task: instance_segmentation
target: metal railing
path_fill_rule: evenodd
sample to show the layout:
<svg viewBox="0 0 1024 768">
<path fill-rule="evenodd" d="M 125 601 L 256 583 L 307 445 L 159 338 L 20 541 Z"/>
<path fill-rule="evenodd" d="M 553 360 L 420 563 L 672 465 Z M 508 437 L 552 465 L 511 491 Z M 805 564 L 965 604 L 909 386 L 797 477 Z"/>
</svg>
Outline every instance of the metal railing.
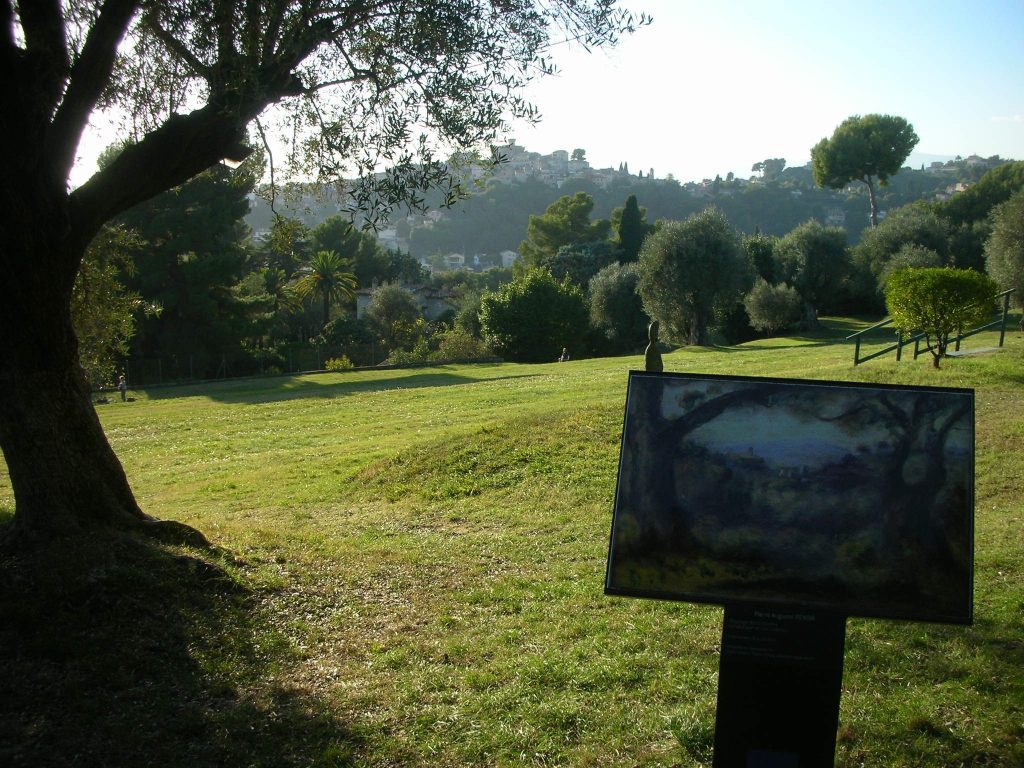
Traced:
<svg viewBox="0 0 1024 768">
<path fill-rule="evenodd" d="M 927 335 L 922 332 L 909 334 L 905 337 L 902 331 L 897 330 L 895 343 L 861 357 L 862 338 L 867 334 L 892 324 L 891 317 L 847 337 L 846 341 L 855 341 L 854 358 L 854 366 L 887 354 L 895 350 L 897 362 L 902 359 L 903 348 L 912 344 L 914 345 L 913 358 L 917 358 L 921 352 L 920 343 Z M 1009 300 L 1014 288 L 995 295 L 994 301 L 1002 300 L 1002 307 L 998 318 L 991 322 L 964 332 L 960 332 L 951 340 L 954 345 L 954 351 L 960 351 L 960 341 L 997 326 L 1000 328 L 998 347 L 1004 346 L 1006 325 L 1009 312 Z"/>
</svg>

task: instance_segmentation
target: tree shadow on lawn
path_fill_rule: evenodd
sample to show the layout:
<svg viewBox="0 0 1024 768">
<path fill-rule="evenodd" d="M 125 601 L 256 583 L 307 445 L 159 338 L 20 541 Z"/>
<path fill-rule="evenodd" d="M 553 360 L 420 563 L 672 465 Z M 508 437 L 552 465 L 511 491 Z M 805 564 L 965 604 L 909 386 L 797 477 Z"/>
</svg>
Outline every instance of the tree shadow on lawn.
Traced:
<svg viewBox="0 0 1024 768">
<path fill-rule="evenodd" d="M 715 344 L 707 346 L 683 346 L 675 348 L 668 352 L 663 352 L 663 355 L 670 355 L 675 352 L 685 351 L 690 354 L 697 353 L 762 353 L 774 350 L 784 350 L 800 348 L 808 350 L 821 347 L 831 346 L 840 349 L 843 342 L 840 338 L 818 339 L 811 337 L 786 336 L 787 341 L 792 340 L 796 343 L 776 344 L 760 344 L 756 342 L 769 342 L 770 338 L 757 339 L 737 345 Z M 852 358 L 852 341 L 849 354 Z"/>
<path fill-rule="evenodd" d="M 774 335 L 762 336 L 739 345 L 723 345 L 714 349 L 729 352 L 764 351 L 770 349 L 817 348 L 816 347 L 849 345 L 851 352 L 855 343 L 847 338 L 852 334 L 867 329 L 866 323 L 875 324 L 875 320 L 861 320 L 854 318 L 821 318 L 819 327 L 815 329 L 795 329 L 783 330 Z M 882 345 L 895 343 L 896 331 L 891 325 L 871 330 L 862 336 L 862 343 Z M 771 343 L 773 339 L 785 339 L 787 343 L 775 345 Z"/>
<path fill-rule="evenodd" d="M 13 767 L 141 765 L 176 766 L 344 766 L 359 758 L 363 739 L 335 717 L 315 693 L 290 689 L 273 678 L 286 679 L 286 640 L 261 621 L 253 593 L 236 583 L 212 558 L 212 550 L 177 550 L 125 535 L 105 534 L 84 540 L 59 542 L 39 551 L 0 555 L 0 764 Z"/>
<path fill-rule="evenodd" d="M 885 756 L 920 754 L 920 765 L 1019 766 L 1024 750 L 1024 732 L 1019 723 L 1019 671 L 1024 660 L 1020 621 L 1012 616 L 1005 620 L 976 617 L 973 627 L 877 620 L 854 620 L 848 624 L 844 672 L 844 690 L 857 689 L 860 701 L 855 705 L 847 700 L 848 723 L 840 728 L 837 765 L 888 765 L 896 761 Z M 870 740 L 866 753 L 858 743 L 869 731 L 878 731 Z M 959 720 L 949 721 L 949 712 L 970 712 Z M 863 734 L 857 735 L 862 726 L 848 724 L 862 719 L 867 725 Z"/>
<path fill-rule="evenodd" d="M 731 353 L 738 352 L 763 352 L 773 350 L 780 350 L 800 348 L 809 349 L 830 346 L 839 348 L 844 342 L 840 339 L 818 339 L 810 337 L 786 336 L 786 340 L 792 340 L 796 343 L 778 344 L 748 344 L 733 346 L 714 347 L 715 351 L 719 351 Z M 770 339 L 760 339 L 754 341 L 770 341 Z"/>
<path fill-rule="evenodd" d="M 257 404 L 308 398 L 334 398 L 357 393 L 405 389 L 455 386 L 513 379 L 532 378 L 539 375 L 528 373 L 491 377 L 478 377 L 442 372 L 430 372 L 350 381 L 326 380 L 319 378 L 325 374 L 311 374 L 263 379 L 249 379 L 226 382 L 213 381 L 203 384 L 145 389 L 147 397 L 152 400 L 200 396 L 219 402 Z"/>
</svg>

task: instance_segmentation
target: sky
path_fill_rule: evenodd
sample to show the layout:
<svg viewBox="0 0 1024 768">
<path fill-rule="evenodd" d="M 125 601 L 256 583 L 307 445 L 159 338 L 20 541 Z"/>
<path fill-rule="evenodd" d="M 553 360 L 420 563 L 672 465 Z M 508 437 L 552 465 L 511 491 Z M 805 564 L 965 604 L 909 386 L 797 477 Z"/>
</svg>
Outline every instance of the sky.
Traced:
<svg viewBox="0 0 1024 768">
<path fill-rule="evenodd" d="M 521 125 L 511 134 L 518 144 L 538 153 L 583 148 L 591 165 L 599 168 L 628 163 L 629 169 L 690 182 L 721 175 L 751 176 L 751 165 L 767 158 L 784 157 L 790 167 L 810 161 L 810 148 L 851 115 L 874 113 L 901 115 L 913 125 L 921 140 L 911 158 L 913 164 L 974 154 L 1024 160 L 1024 0 L 886 0 L 622 0 L 621 4 L 655 19 L 613 49 L 591 52 L 559 45 L 553 57 L 561 73 L 532 86 L 528 94 L 544 116 L 540 126 Z"/>
<path fill-rule="evenodd" d="M 620 0 L 620 5 L 655 17 L 652 24 L 623 39 L 617 47 L 589 52 L 563 43 L 551 52 L 560 73 L 533 84 L 526 95 L 541 111 L 540 126 L 518 125 L 504 137 L 538 153 L 583 148 L 592 167 L 617 167 L 624 161 L 632 172 L 653 170 L 660 179 L 669 174 L 683 182 L 723 175 L 751 176 L 751 165 L 767 158 L 785 158 L 789 166 L 801 166 L 810 160 L 810 148 L 850 115 L 874 113 L 901 115 L 913 125 L 921 140 L 909 161 L 913 164 L 974 154 L 1024 160 L 1024 0 L 686 0 Z M 81 184 L 95 169 L 95 156 L 108 142 L 98 130 L 84 138 L 71 184 Z"/>
</svg>

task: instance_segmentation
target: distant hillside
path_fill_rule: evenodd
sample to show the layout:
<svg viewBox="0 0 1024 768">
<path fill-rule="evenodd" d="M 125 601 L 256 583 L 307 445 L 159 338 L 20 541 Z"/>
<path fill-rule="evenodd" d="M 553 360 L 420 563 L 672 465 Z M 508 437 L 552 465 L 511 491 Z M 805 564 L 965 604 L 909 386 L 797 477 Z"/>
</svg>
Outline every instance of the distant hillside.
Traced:
<svg viewBox="0 0 1024 768">
<path fill-rule="evenodd" d="M 560 196 L 583 191 L 595 197 L 594 218 L 606 218 L 633 193 L 647 212 L 647 220 L 680 219 L 714 204 L 739 231 L 746 233 L 760 232 L 781 235 L 810 218 L 847 229 L 851 243 L 858 242 L 861 231 L 868 226 L 868 199 L 862 184 L 854 184 L 844 190 L 825 190 L 815 186 L 809 167 L 785 168 L 774 180 L 722 178 L 699 183 L 635 176 L 623 171 L 586 171 L 551 182 L 550 156 L 539 156 L 536 174 L 518 167 L 515 176 L 505 173 L 484 183 L 480 191 L 449 209 L 433 208 L 430 214 L 403 217 L 378 235 L 384 245 L 400 248 L 419 258 L 455 253 L 481 257 L 480 264 L 495 264 L 501 251 L 516 250 L 525 237 L 529 215 L 540 214 Z M 978 179 L 988 170 L 1007 161 L 997 157 L 986 159 L 974 156 L 965 159 L 921 161 L 921 167 L 906 167 L 878 193 L 881 212 L 919 200 L 943 200 Z M 335 197 L 308 192 L 297 202 L 277 200 L 276 210 L 302 220 L 311 227 L 339 212 L 341 206 Z M 272 216 L 268 204 L 256 197 L 247 221 L 257 235 L 270 227 Z"/>
</svg>

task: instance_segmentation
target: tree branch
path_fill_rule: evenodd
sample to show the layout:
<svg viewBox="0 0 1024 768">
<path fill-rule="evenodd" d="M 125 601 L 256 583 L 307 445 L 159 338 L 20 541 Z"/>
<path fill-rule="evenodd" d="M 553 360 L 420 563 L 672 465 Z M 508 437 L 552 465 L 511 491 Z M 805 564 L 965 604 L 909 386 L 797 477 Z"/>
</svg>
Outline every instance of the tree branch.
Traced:
<svg viewBox="0 0 1024 768">
<path fill-rule="evenodd" d="M 0 71 L 5 79 L 13 76 L 12 70 L 17 59 L 18 49 L 14 34 L 14 17 L 13 0 L 0 0 L 0 34 L 2 38 L 0 42 Z"/>
<path fill-rule="evenodd" d="M 256 118 L 254 122 L 259 136 L 266 152 L 268 159 L 270 183 L 270 203 L 271 212 L 276 215 L 275 202 L 277 194 L 275 168 L 273 151 L 266 136 L 265 130 L 259 118 Z"/>
<path fill-rule="evenodd" d="M 262 11 L 261 4 L 255 0 L 245 0 L 245 27 L 244 34 L 240 36 L 242 40 L 241 49 L 246 57 L 254 61 L 262 61 L 263 57 L 260 47 L 260 42 L 262 22 Z"/>
<path fill-rule="evenodd" d="M 217 53 L 218 63 L 235 60 L 234 37 L 234 28 L 235 3 L 231 0 L 222 0 L 216 4 L 217 44 Z"/>
<path fill-rule="evenodd" d="M 161 26 L 153 14 L 147 13 L 143 20 L 146 26 L 161 43 L 171 52 L 192 68 L 196 75 L 203 77 L 208 83 L 212 78 L 212 72 L 211 68 L 198 59 L 186 46 Z"/>
<path fill-rule="evenodd" d="M 60 0 L 21 1 L 18 5 L 18 16 L 24 33 L 30 82 L 25 89 L 36 92 L 36 104 L 39 92 L 45 93 L 45 107 L 31 117 L 49 119 L 58 103 L 70 65 Z"/>
<path fill-rule="evenodd" d="M 106 0 L 96 22 L 90 30 L 80 55 L 71 70 L 67 88 L 47 134 L 46 151 L 54 160 L 52 167 L 66 179 L 74 160 L 75 150 L 89 117 L 109 80 L 116 59 L 117 49 L 139 5 L 138 0 Z"/>
<path fill-rule="evenodd" d="M 661 438 L 675 443 L 701 426 L 716 418 L 729 408 L 744 405 L 766 405 L 781 397 L 787 397 L 788 391 L 784 385 L 766 384 L 758 384 L 751 387 L 740 389 L 714 397 L 666 424 L 660 431 Z"/>
<path fill-rule="evenodd" d="M 260 52 L 260 60 L 263 61 L 269 59 L 273 53 L 275 43 L 279 39 L 284 18 L 284 5 L 278 5 L 269 10 L 270 15 L 266 22 L 266 30 L 263 36 L 262 50 Z"/>
<path fill-rule="evenodd" d="M 137 144 L 127 147 L 106 167 L 70 195 L 72 226 L 85 233 L 97 231 L 104 222 L 135 205 L 184 182 L 226 157 L 236 155 L 244 139 L 247 120 L 235 114 L 223 114 L 216 105 L 208 105 L 186 115 L 172 115 L 162 126 L 148 134 Z"/>
</svg>

